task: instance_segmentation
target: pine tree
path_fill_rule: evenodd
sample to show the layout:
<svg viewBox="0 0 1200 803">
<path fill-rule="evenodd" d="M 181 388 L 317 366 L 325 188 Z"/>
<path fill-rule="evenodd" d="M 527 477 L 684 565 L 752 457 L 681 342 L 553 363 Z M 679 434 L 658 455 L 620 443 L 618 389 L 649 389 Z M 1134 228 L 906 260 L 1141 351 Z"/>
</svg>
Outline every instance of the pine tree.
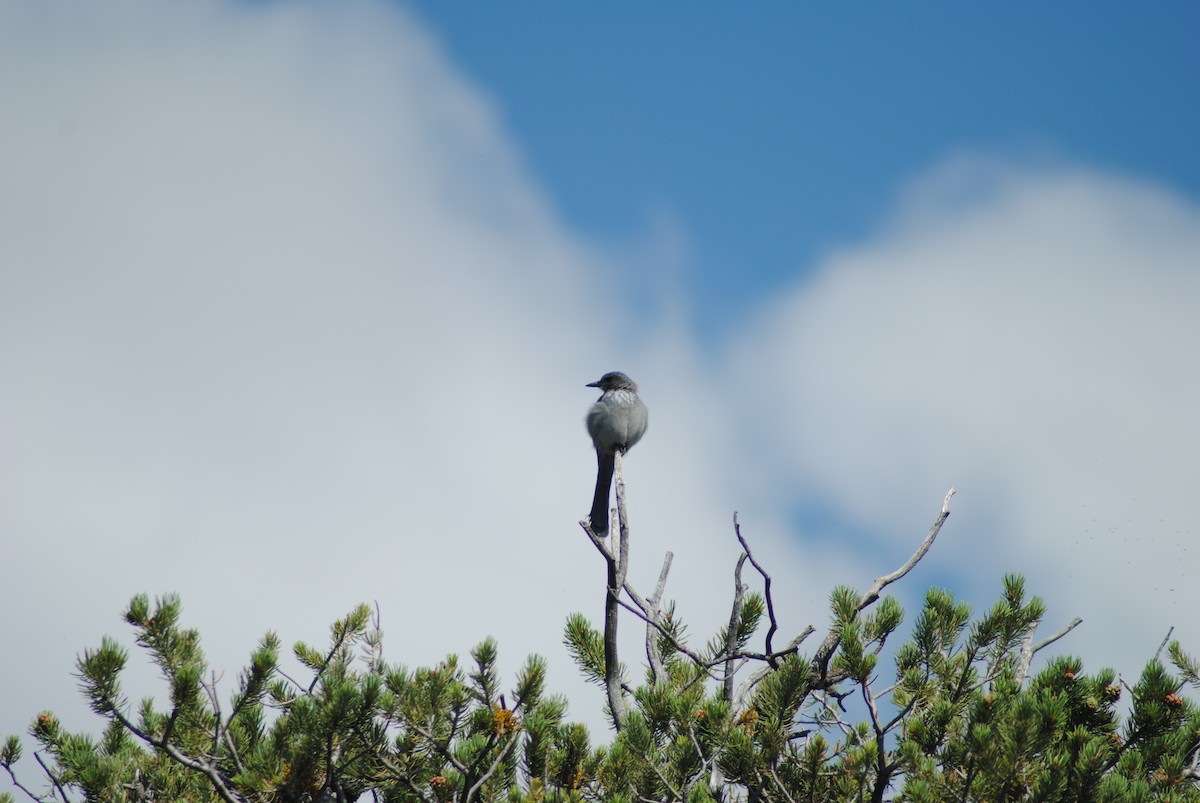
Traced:
<svg viewBox="0 0 1200 803">
<path fill-rule="evenodd" d="M 979 617 L 945 590 L 930 589 L 890 669 L 879 666 L 885 645 L 901 638 L 903 607 L 883 590 L 904 577 L 932 546 L 949 513 L 949 495 L 924 542 L 907 562 L 863 593 L 841 586 L 830 592 L 830 623 L 822 641 L 806 653 L 811 626 L 778 649 L 771 576 L 755 559 L 735 517 L 734 532 L 742 547 L 728 623 L 700 647 L 692 646 L 683 618 L 663 597 L 672 557 L 668 555 L 654 593 L 645 598 L 627 582 L 629 533 L 617 463 L 617 526 L 610 542 L 584 528 L 608 566 L 603 631 L 578 613 L 567 617 L 564 640 L 579 669 L 604 691 L 613 731 L 610 742 L 594 747 L 586 727 L 567 721 L 565 700 L 546 694 L 546 662 L 531 656 L 505 693 L 496 671 L 497 644 L 486 639 L 462 663 L 454 654 L 432 667 L 409 668 L 385 661 L 379 621 L 364 604 L 331 626 L 329 644 L 321 650 L 298 642 L 292 652 L 307 674 L 295 679 L 280 670 L 280 638 L 267 632 L 226 700 L 207 664 L 198 632 L 182 627 L 179 598 L 135 596 L 124 615 L 139 651 L 160 669 L 168 687 L 163 710 L 149 696 L 135 704 L 126 698 L 121 679 L 131 653 L 112 638 L 81 654 L 77 666 L 83 696 L 105 723 L 100 737 L 66 732 L 52 712 L 39 713 L 30 728 L 44 780 L 35 789 L 19 780 L 22 741 L 13 735 L 0 748 L 0 764 L 23 795 L 37 801 L 193 801 L 297 803 L 336 801 L 725 801 L 1064 801 L 1200 801 L 1200 708 L 1184 694 L 1200 687 L 1200 663 L 1174 642 L 1165 647 L 1173 673 L 1155 655 L 1131 688 L 1105 668 L 1088 675 L 1078 657 L 1056 656 L 1030 677 L 1031 661 L 1079 622 L 1035 644 L 1045 607 L 1017 575 L 1004 576 L 999 601 Z M 646 630 L 646 659 L 636 686 L 615 650 L 620 609 L 631 611 Z M 763 582 L 760 593 L 742 581 L 748 564 Z"/>
</svg>

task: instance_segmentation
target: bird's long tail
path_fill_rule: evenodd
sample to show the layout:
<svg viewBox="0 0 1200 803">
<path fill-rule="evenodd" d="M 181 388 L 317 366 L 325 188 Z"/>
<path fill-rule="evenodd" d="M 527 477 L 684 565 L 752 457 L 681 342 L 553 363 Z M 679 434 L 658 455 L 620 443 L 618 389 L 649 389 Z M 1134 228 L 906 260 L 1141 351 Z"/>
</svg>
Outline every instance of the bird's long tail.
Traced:
<svg viewBox="0 0 1200 803">
<path fill-rule="evenodd" d="M 606 536 L 608 529 L 609 501 L 615 461 L 613 453 L 598 454 L 598 466 L 595 490 L 590 517 L 591 530 L 598 536 Z"/>
</svg>

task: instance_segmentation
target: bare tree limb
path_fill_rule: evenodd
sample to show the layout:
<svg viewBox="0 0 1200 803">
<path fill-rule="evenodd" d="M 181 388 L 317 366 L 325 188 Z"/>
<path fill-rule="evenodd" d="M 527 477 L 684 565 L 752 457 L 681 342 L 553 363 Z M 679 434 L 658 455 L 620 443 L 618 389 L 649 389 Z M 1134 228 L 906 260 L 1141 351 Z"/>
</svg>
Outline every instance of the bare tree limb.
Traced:
<svg viewBox="0 0 1200 803">
<path fill-rule="evenodd" d="M 1077 616 L 1069 624 L 1053 635 L 1035 645 L 1033 643 L 1033 638 L 1038 626 L 1036 622 L 1031 625 L 1024 638 L 1016 666 L 1015 679 L 1018 685 L 1023 684 L 1032 662 L 1033 656 L 1039 651 L 1052 644 L 1066 635 L 1084 621 Z"/>
<path fill-rule="evenodd" d="M 618 449 L 614 456 L 614 480 L 617 501 L 616 516 L 619 525 L 611 530 L 613 543 L 611 547 L 593 531 L 589 520 L 581 520 L 579 524 L 606 562 L 607 578 L 606 582 L 604 639 L 605 657 L 605 683 L 610 710 L 613 717 L 615 729 L 619 732 L 625 722 L 625 711 L 621 688 L 617 638 L 621 589 L 625 588 L 640 609 L 642 618 L 646 618 L 650 610 L 646 602 L 626 582 L 629 560 L 628 524 L 624 496 L 625 489 L 622 471 L 622 455 Z"/>
<path fill-rule="evenodd" d="M 763 578 L 764 582 L 764 594 L 766 601 L 770 625 L 765 638 L 765 652 L 769 655 L 773 654 L 772 639 L 778 628 L 772 593 L 772 580 L 770 576 L 754 557 L 747 542 L 740 531 L 740 525 L 737 512 L 735 511 L 733 521 L 736 536 L 750 562 Z M 777 666 L 777 659 L 771 658 L 770 662 L 772 667 Z"/>
<path fill-rule="evenodd" d="M 673 559 L 673 552 L 667 551 L 663 563 L 653 596 L 645 601 L 649 607 L 646 634 L 646 649 L 647 659 L 656 685 L 664 683 L 667 679 L 662 657 L 659 632 L 663 629 L 662 624 L 663 611 L 661 605 L 667 579 Z"/>
<path fill-rule="evenodd" d="M 1082 623 L 1083 619 L 1079 617 L 1075 617 L 1070 623 L 1051 636 L 1043 640 L 1033 647 L 1033 653 L 1037 653 L 1065 636 L 1076 627 Z"/>
<path fill-rule="evenodd" d="M 614 481 L 618 526 L 616 531 L 619 535 L 619 558 L 617 592 L 624 585 L 627 576 L 630 556 L 630 546 L 628 520 L 625 501 L 625 487 L 622 470 L 623 456 L 619 449 L 614 457 Z"/>
<path fill-rule="evenodd" d="M 1174 630 L 1174 626 L 1171 626 L 1163 640 L 1154 654 L 1154 660 L 1158 661 L 1163 651 L 1169 642 L 1172 634 Z"/>
<path fill-rule="evenodd" d="M 748 556 L 744 552 L 737 561 L 734 574 L 735 592 L 727 628 L 723 685 L 723 697 L 728 702 L 732 702 L 734 689 L 735 659 L 735 652 L 739 634 L 738 632 L 742 605 L 745 595 L 746 587 L 742 581 L 741 573 Z"/>
<path fill-rule="evenodd" d="M 617 638 L 618 632 L 620 593 L 626 577 L 629 557 L 628 540 L 628 528 L 624 500 L 624 485 L 622 473 L 622 455 L 618 449 L 614 456 L 614 478 L 616 490 L 618 526 L 613 531 L 615 559 L 610 555 L 607 560 L 607 583 L 605 603 L 605 623 L 604 636 L 605 658 L 605 682 L 610 711 L 612 715 L 615 729 L 618 733 L 624 726 L 626 715 L 622 693 Z"/>
<path fill-rule="evenodd" d="M 613 560 L 614 558 L 612 553 L 608 548 L 603 539 L 596 535 L 587 519 L 579 520 L 579 524 L 597 549 L 606 560 Z"/>
<path fill-rule="evenodd" d="M 893 572 L 879 577 L 868 591 L 860 597 L 856 603 L 852 618 L 868 606 L 878 600 L 883 589 L 900 579 L 912 570 L 930 549 L 950 513 L 949 504 L 956 491 L 952 486 L 945 496 L 939 513 L 923 542 L 904 564 Z M 840 643 L 840 634 L 837 629 L 833 629 L 822 643 L 813 659 L 814 670 L 821 681 L 829 680 L 828 664 L 833 654 Z"/>
</svg>

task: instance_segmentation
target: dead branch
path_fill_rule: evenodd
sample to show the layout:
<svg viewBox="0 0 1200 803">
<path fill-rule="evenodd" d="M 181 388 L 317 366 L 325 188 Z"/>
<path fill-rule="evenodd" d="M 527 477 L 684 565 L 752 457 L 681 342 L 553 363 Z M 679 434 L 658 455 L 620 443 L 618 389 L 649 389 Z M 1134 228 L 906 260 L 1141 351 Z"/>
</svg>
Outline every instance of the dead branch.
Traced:
<svg viewBox="0 0 1200 803">
<path fill-rule="evenodd" d="M 764 594 L 766 601 L 770 625 L 765 638 L 765 652 L 769 655 L 773 655 L 772 640 L 778 628 L 771 587 L 772 581 L 770 576 L 754 557 L 747 543 L 740 530 L 740 525 L 737 512 L 735 511 L 733 521 L 736 536 L 750 562 L 763 578 L 764 582 Z M 771 657 L 770 661 L 772 667 L 777 666 L 777 659 Z"/>
<path fill-rule="evenodd" d="M 952 486 L 944 497 L 940 512 L 922 543 L 904 564 L 893 572 L 879 577 L 868 591 L 860 597 L 855 606 L 851 619 L 868 606 L 878 600 L 883 589 L 900 579 L 910 572 L 929 550 L 950 513 L 949 504 L 956 491 Z M 840 632 L 833 628 L 818 649 L 813 661 L 814 671 L 820 681 L 829 681 L 828 664 L 840 642 Z"/>
</svg>

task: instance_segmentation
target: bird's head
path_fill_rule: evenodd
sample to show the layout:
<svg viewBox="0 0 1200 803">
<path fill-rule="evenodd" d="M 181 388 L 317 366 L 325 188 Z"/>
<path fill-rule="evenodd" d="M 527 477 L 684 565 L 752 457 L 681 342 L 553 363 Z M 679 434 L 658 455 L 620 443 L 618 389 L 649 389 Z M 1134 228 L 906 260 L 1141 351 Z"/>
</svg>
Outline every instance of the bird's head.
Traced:
<svg viewBox="0 0 1200 803">
<path fill-rule="evenodd" d="M 606 392 L 608 391 L 622 389 L 637 392 L 637 384 L 625 374 L 621 372 L 609 372 L 602 376 L 600 380 L 587 384 L 586 387 L 594 387 Z"/>
</svg>

